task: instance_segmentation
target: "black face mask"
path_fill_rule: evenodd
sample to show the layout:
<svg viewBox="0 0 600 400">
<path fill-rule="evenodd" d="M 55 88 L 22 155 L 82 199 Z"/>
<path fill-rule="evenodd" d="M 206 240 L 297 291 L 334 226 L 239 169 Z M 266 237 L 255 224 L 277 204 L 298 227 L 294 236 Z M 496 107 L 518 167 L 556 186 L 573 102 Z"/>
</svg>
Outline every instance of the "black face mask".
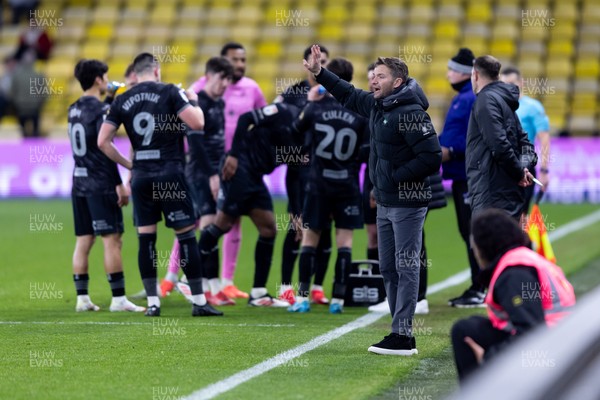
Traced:
<svg viewBox="0 0 600 400">
<path fill-rule="evenodd" d="M 456 83 L 451 84 L 452 87 L 455 91 L 460 92 L 460 90 L 471 80 L 469 79 Z"/>
</svg>

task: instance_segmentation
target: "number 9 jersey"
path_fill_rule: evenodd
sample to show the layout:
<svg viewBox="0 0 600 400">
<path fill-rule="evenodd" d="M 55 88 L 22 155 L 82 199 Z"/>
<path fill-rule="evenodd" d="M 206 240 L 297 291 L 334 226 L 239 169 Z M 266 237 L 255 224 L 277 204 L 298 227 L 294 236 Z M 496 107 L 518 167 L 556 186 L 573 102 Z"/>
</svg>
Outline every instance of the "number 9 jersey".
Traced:
<svg viewBox="0 0 600 400">
<path fill-rule="evenodd" d="M 179 119 L 178 114 L 185 108 L 191 105 L 188 100 L 183 89 L 179 89 L 175 85 L 155 82 L 141 82 L 116 98 L 109 111 L 106 122 L 118 127 L 123 123 L 133 148 L 134 152 L 132 173 L 134 177 L 153 177 L 177 173 L 182 173 L 185 160 L 184 155 L 183 138 L 188 127 Z"/>
<path fill-rule="evenodd" d="M 72 148 L 75 165 L 73 176 L 73 194 L 77 196 L 84 196 L 106 194 L 113 194 L 117 185 L 122 183 L 116 163 L 110 160 L 97 146 L 98 133 L 106 115 L 109 105 L 91 96 L 83 96 L 69 107 L 68 116 L 68 133 Z"/>
</svg>

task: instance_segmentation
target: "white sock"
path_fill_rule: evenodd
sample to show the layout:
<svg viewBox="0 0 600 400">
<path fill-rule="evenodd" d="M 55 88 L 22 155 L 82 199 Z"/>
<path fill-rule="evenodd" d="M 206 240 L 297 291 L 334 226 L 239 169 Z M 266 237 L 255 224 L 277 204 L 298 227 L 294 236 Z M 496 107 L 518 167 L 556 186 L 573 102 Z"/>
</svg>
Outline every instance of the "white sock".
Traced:
<svg viewBox="0 0 600 400">
<path fill-rule="evenodd" d="M 204 293 L 212 291 L 210 289 L 209 283 L 209 280 L 206 278 L 202 278 L 202 285 L 203 291 Z"/>
<path fill-rule="evenodd" d="M 331 304 L 340 304 L 342 307 L 344 304 L 344 299 L 334 298 L 331 299 Z"/>
<path fill-rule="evenodd" d="M 233 280 L 224 278 L 222 280 L 222 287 L 232 286 L 233 284 Z"/>
<path fill-rule="evenodd" d="M 292 289 L 292 285 L 282 284 L 279 289 L 279 295 L 283 294 L 285 291 L 290 290 Z"/>
<path fill-rule="evenodd" d="M 321 291 L 323 291 L 323 287 L 320 285 L 312 285 L 311 290 L 312 291 L 316 290 Z"/>
<path fill-rule="evenodd" d="M 267 289 L 263 287 L 261 288 L 252 288 L 251 291 L 251 297 L 254 298 L 258 298 L 263 296 L 267 294 Z"/>
<path fill-rule="evenodd" d="M 220 282 L 218 278 L 212 278 L 208 280 L 208 282 L 210 287 L 211 293 L 215 295 L 219 293 L 221 290 L 220 286 Z"/>
<path fill-rule="evenodd" d="M 174 283 L 178 282 L 178 275 L 179 274 L 168 271 L 166 276 L 165 279 L 170 281 L 170 282 Z"/>
<path fill-rule="evenodd" d="M 301 303 L 306 301 L 306 302 L 308 301 L 308 297 L 296 296 L 296 303 Z"/>
<path fill-rule="evenodd" d="M 125 296 L 124 295 L 122 296 L 114 296 L 112 297 L 112 301 L 113 303 L 122 302 L 127 300 Z"/>
<path fill-rule="evenodd" d="M 89 295 L 77 295 L 77 301 L 80 302 L 91 302 Z"/>
<path fill-rule="evenodd" d="M 206 304 L 207 303 L 206 296 L 203 294 L 197 294 L 191 296 L 192 298 L 192 302 L 197 305 L 202 306 Z"/>
<path fill-rule="evenodd" d="M 157 306 L 155 307 L 160 307 L 160 298 L 157 296 L 149 296 L 147 297 L 148 307 Z"/>
</svg>

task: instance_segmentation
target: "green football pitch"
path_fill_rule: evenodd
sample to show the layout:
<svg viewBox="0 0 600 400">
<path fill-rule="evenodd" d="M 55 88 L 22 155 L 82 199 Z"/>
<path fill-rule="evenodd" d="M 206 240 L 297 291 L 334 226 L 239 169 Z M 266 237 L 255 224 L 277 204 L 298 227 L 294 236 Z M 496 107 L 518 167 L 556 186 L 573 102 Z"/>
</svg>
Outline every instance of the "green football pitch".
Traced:
<svg viewBox="0 0 600 400">
<path fill-rule="evenodd" d="M 222 318 L 191 318 L 191 306 L 177 292 L 162 301 L 162 318 L 149 319 L 140 314 L 109 313 L 110 291 L 102 268 L 102 243 L 98 240 L 90 258 L 90 295 L 101 311 L 94 313 L 75 313 L 75 293 L 72 281 L 71 259 L 75 241 L 70 203 L 66 201 L 40 201 L 25 199 L 0 202 L 0 253 L 2 258 L 0 299 L 0 398 L 21 399 L 169 399 L 182 398 L 308 342 L 367 314 L 365 308 L 346 308 L 342 315 L 330 315 L 326 307 L 314 306 L 309 314 L 290 314 L 284 309 L 249 308 L 242 300 L 236 306 L 220 308 L 226 313 Z M 440 398 L 457 386 L 448 334 L 453 321 L 480 311 L 450 309 L 446 304 L 447 299 L 461 293 L 468 284 L 464 283 L 429 296 L 430 314 L 416 317 L 418 355 L 409 358 L 387 357 L 369 354 L 366 349 L 389 332 L 390 317 L 386 316 L 317 347 L 237 386 L 232 378 L 222 383 L 225 389 L 219 398 L 236 399 L 396 399 L 413 395 L 429 399 Z M 430 285 L 442 281 L 467 268 L 466 252 L 457 230 L 453 206 L 430 212 L 426 225 Z M 559 262 L 581 293 L 593 287 L 590 270 L 599 268 L 600 248 L 594 244 L 600 236 L 600 223 L 573 232 L 552 242 Z M 125 209 L 126 231 L 123 238 L 123 256 L 128 296 L 143 289 L 137 268 L 137 241 L 132 224 L 131 206 Z M 242 243 L 235 281 L 241 289 L 249 291 L 253 274 L 253 251 L 257 235 L 249 220 L 244 219 Z M 551 232 L 570 222 L 598 210 L 598 205 L 558 205 L 544 204 L 541 211 Z M 279 232 L 268 287 L 273 295 L 279 281 L 283 232 Z M 161 225 L 157 249 L 165 260 L 174 239 L 173 233 Z M 356 232 L 353 253 L 354 260 L 365 258 L 366 236 L 362 229 Z M 335 252 L 326 279 L 326 294 L 330 293 Z M 282 219 L 285 214 L 285 202 L 275 201 L 276 214 Z M 159 262 L 159 275 L 164 275 L 167 265 Z"/>
</svg>

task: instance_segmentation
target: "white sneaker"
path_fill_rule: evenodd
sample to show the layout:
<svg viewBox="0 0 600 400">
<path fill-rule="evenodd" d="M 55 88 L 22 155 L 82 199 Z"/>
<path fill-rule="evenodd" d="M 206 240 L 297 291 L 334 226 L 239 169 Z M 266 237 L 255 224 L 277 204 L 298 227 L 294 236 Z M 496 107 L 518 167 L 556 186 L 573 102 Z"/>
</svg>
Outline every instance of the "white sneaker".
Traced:
<svg viewBox="0 0 600 400">
<path fill-rule="evenodd" d="M 387 298 L 384 301 L 378 304 L 368 307 L 368 311 L 377 313 L 381 313 L 388 314 L 391 312 L 390 309 Z"/>
<path fill-rule="evenodd" d="M 290 307 L 290 303 L 286 301 L 274 298 L 268 294 L 266 294 L 260 297 L 254 298 L 251 295 L 248 301 L 248 306 L 263 307 L 268 307 L 279 308 Z"/>
<path fill-rule="evenodd" d="M 86 301 L 78 300 L 77 303 L 76 308 L 76 312 L 93 311 L 99 311 L 100 309 L 99 307 L 94 304 L 90 301 Z"/>
<path fill-rule="evenodd" d="M 143 312 L 146 310 L 144 307 L 138 306 L 131 302 L 125 298 L 126 299 L 116 301 L 113 299 L 109 308 L 111 312 L 120 312 L 124 311 L 133 312 Z"/>
<path fill-rule="evenodd" d="M 417 302 L 415 312 L 415 314 L 428 314 L 429 312 L 428 301 L 427 299 L 423 299 L 423 300 Z"/>
</svg>

